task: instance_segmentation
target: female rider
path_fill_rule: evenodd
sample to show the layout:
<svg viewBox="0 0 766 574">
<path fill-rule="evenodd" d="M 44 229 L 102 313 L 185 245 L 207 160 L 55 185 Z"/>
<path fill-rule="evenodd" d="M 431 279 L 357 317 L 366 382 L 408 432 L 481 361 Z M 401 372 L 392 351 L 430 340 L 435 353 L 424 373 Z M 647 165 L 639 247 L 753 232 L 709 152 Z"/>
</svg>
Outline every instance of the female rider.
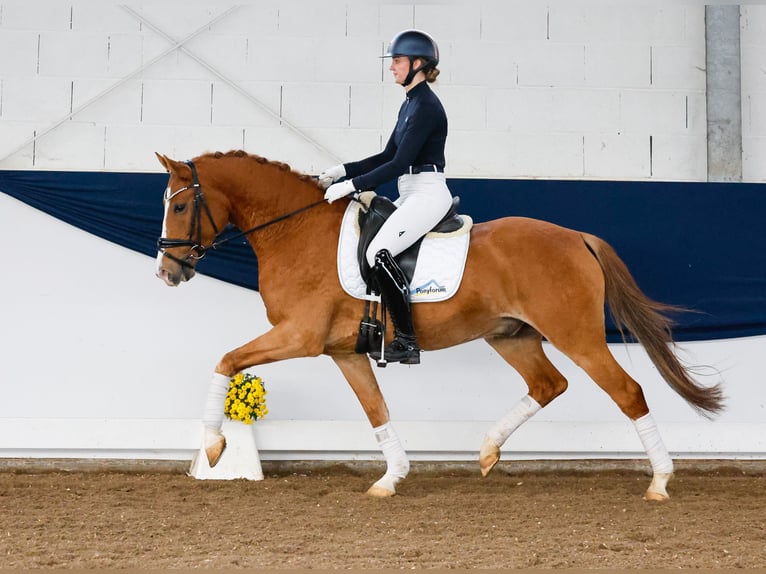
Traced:
<svg viewBox="0 0 766 574">
<path fill-rule="evenodd" d="M 417 30 L 405 30 L 395 36 L 384 57 L 392 57 L 390 68 L 396 82 L 404 87 L 407 96 L 400 108 L 396 125 L 384 150 L 380 153 L 359 161 L 342 164 L 326 170 L 319 175 L 319 181 L 326 189 L 325 198 L 329 203 L 357 191 L 373 189 L 385 182 L 397 178 L 399 197 L 395 202 L 397 209 L 383 225 L 367 249 L 366 257 L 381 296 L 391 315 L 395 338 L 384 350 L 384 360 L 414 365 L 420 363 L 420 350 L 416 340 L 411 313 L 407 281 L 394 258 L 433 228 L 449 210 L 452 200 L 444 175 L 445 161 L 444 151 L 447 134 L 447 118 L 441 102 L 428 85 L 438 77 L 439 50 L 436 43 L 427 33 Z M 378 353 L 370 353 L 373 359 L 381 359 Z M 340 183 L 332 183 L 346 177 Z"/>
</svg>

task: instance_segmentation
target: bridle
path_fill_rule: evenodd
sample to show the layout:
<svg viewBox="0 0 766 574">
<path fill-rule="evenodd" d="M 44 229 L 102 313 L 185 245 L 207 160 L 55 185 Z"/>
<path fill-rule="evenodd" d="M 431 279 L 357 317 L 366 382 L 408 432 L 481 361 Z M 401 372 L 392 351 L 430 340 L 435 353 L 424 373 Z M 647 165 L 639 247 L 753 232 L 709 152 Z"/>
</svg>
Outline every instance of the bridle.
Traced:
<svg viewBox="0 0 766 574">
<path fill-rule="evenodd" d="M 231 241 L 250 234 L 291 217 L 325 202 L 324 198 L 259 225 L 223 238 L 215 239 L 211 244 L 206 246 L 202 244 L 202 213 L 204 212 L 214 231 L 214 237 L 218 238 L 220 232 L 214 221 L 211 210 L 205 199 L 194 162 L 189 160 L 185 162 L 190 168 L 192 175 L 192 184 L 180 188 L 174 191 L 167 190 L 163 201 L 167 204 L 177 195 L 189 189 L 194 189 L 193 208 L 188 239 L 180 239 L 161 237 L 157 241 L 158 251 L 175 262 L 186 267 L 194 267 L 189 261 L 202 259 L 210 249 L 214 249 Z M 183 258 L 178 258 L 165 250 L 178 247 L 190 247 L 189 253 Z"/>
</svg>

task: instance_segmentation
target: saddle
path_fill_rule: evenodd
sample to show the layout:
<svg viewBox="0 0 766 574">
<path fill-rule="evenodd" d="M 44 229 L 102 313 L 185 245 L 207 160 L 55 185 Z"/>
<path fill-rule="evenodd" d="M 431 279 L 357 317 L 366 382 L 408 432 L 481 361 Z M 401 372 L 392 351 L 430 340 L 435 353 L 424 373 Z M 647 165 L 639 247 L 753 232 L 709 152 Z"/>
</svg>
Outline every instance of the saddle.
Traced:
<svg viewBox="0 0 766 574">
<path fill-rule="evenodd" d="M 397 208 L 391 200 L 384 196 L 375 195 L 369 200 L 360 195 L 362 207 L 359 211 L 358 218 L 359 232 L 360 234 L 357 253 L 361 276 L 369 286 L 371 270 L 366 258 L 366 253 L 368 246 L 383 224 Z M 430 232 L 441 233 L 449 233 L 459 230 L 465 223 L 458 213 L 460 198 L 454 197 L 450 208 L 445 216 L 434 227 Z M 394 258 L 408 281 L 411 284 L 423 236 L 411 246 Z"/>
<path fill-rule="evenodd" d="M 370 284 L 371 268 L 367 262 L 366 251 L 371 241 L 385 221 L 398 207 L 388 198 L 374 194 L 361 194 L 359 198 L 362 207 L 358 212 L 359 240 L 357 250 L 357 257 L 361 276 L 367 285 L 367 295 L 371 293 Z M 365 354 L 382 348 L 384 342 L 383 335 L 386 329 L 386 313 L 385 306 L 381 305 L 379 318 L 378 301 L 367 299 L 357 338 L 355 353 Z M 423 238 L 422 236 L 411 246 L 394 258 L 404 274 L 408 284 L 411 284 Z M 458 213 L 459 197 L 454 197 L 450 209 L 430 232 L 451 233 L 464 227 L 464 220 Z M 378 362 L 378 366 L 385 366 L 385 362 Z"/>
</svg>

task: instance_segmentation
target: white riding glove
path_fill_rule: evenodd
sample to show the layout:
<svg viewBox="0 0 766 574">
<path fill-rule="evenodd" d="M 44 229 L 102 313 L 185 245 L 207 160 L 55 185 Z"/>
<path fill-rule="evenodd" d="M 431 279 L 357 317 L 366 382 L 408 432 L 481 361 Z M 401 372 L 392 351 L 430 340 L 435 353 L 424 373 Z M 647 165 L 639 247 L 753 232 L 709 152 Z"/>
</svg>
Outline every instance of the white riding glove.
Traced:
<svg viewBox="0 0 766 574">
<path fill-rule="evenodd" d="M 352 180 L 345 180 L 345 181 L 331 185 L 326 191 L 324 197 L 329 203 L 331 203 L 356 191 L 355 187 L 352 182 Z"/>
<path fill-rule="evenodd" d="M 332 184 L 339 179 L 346 176 L 346 171 L 344 165 L 340 164 L 327 169 L 318 175 L 318 181 L 323 189 L 327 189 Z"/>
</svg>

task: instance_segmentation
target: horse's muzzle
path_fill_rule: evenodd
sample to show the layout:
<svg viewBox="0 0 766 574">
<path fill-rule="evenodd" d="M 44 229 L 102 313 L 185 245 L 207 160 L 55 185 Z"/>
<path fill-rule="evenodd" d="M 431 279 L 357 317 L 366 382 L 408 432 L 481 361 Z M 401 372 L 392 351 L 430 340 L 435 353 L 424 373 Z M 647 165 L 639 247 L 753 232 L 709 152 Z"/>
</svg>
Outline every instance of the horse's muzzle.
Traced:
<svg viewBox="0 0 766 574">
<path fill-rule="evenodd" d="M 157 260 L 157 267 L 156 276 L 164 281 L 167 286 L 178 286 L 181 282 L 188 281 L 193 278 L 196 272 L 193 263 L 182 264 L 174 258 L 170 258 L 165 254 L 160 253 Z"/>
</svg>

